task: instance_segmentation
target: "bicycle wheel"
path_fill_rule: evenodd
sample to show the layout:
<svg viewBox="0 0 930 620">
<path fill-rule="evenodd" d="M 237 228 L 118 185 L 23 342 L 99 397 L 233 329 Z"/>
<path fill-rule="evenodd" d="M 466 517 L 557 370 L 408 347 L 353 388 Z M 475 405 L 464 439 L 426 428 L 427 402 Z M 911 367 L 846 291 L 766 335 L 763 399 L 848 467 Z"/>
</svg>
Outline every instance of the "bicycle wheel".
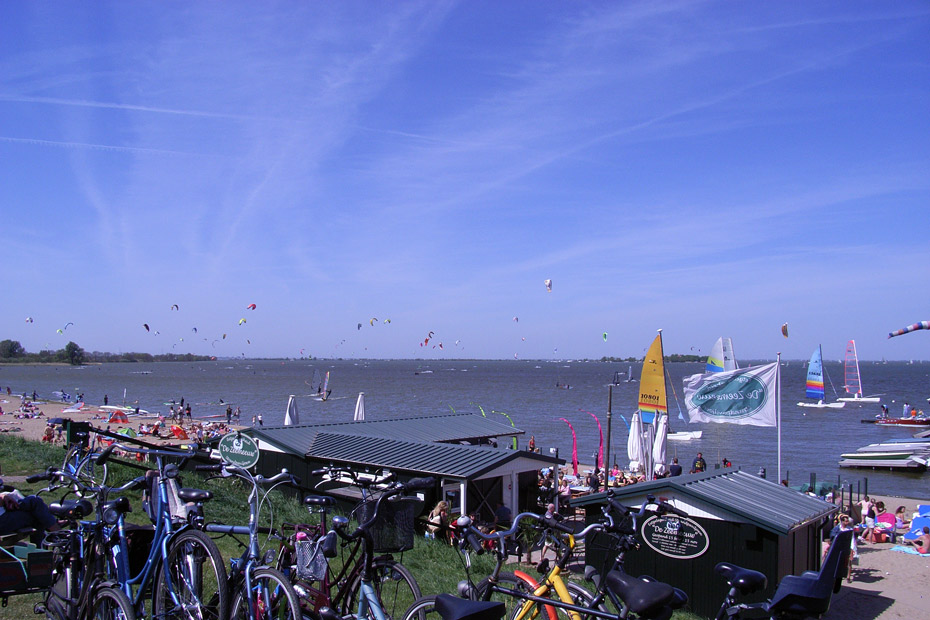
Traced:
<svg viewBox="0 0 930 620">
<path fill-rule="evenodd" d="M 187 530 L 177 535 L 171 543 L 168 553 L 157 574 L 153 596 L 154 615 L 160 618 L 187 620 L 194 617 L 204 620 L 225 620 L 228 609 L 227 574 L 222 557 L 214 541 L 201 531 Z"/>
<path fill-rule="evenodd" d="M 125 593 L 115 588 L 109 587 L 105 587 L 97 590 L 94 595 L 91 617 L 95 620 L 136 620 L 136 616 L 131 603 Z"/>
<path fill-rule="evenodd" d="M 375 558 L 372 567 L 372 583 L 386 618 L 390 620 L 399 620 L 405 611 L 422 596 L 418 584 L 410 571 L 399 562 L 388 558 Z M 344 616 L 357 613 L 361 578 L 360 574 L 352 583 L 348 594 L 342 604 L 341 613 Z"/>
<path fill-rule="evenodd" d="M 435 608 L 436 596 L 427 596 L 419 599 L 405 611 L 401 620 L 443 620 Z"/>
<path fill-rule="evenodd" d="M 504 618 L 508 620 L 559 620 L 554 606 L 544 606 L 531 602 L 527 605 L 526 595 L 532 594 L 532 589 L 528 583 L 511 573 L 500 572 L 495 588 L 488 600 L 504 602 L 506 610 Z M 485 577 L 476 587 L 476 599 L 485 601 L 485 594 L 490 585 L 489 579 Z"/>
<path fill-rule="evenodd" d="M 96 454 L 92 454 L 82 460 L 77 469 L 76 476 L 82 483 L 88 486 L 104 486 L 106 482 L 108 471 L 106 463 L 102 464 L 98 464 L 96 460 Z"/>
<path fill-rule="evenodd" d="M 301 620 L 302 614 L 297 595 L 292 586 L 285 576 L 277 570 L 269 567 L 255 569 L 252 574 L 251 587 L 252 609 L 249 609 L 249 601 L 244 590 L 244 582 L 233 597 L 230 620 Z"/>
</svg>

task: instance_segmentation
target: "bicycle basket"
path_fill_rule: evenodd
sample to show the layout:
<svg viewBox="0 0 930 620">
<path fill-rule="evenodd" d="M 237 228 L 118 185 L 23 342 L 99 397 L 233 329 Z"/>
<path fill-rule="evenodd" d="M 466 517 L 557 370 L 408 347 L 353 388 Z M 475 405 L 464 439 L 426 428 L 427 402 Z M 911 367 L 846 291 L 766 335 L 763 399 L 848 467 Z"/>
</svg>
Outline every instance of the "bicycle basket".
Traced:
<svg viewBox="0 0 930 620">
<path fill-rule="evenodd" d="M 328 567 L 328 560 L 324 555 L 322 551 L 322 543 L 325 538 L 321 538 L 316 541 L 304 540 L 296 541 L 296 568 L 298 576 L 302 579 L 309 581 L 323 581 Z"/>
<path fill-rule="evenodd" d="M 422 511 L 423 501 L 417 497 L 396 497 L 382 502 L 378 512 L 378 518 L 371 527 L 369 531 L 372 537 L 375 552 L 399 552 L 411 549 L 414 545 L 414 525 L 416 517 Z M 377 503 L 377 499 L 369 499 L 355 508 L 354 515 L 357 521 L 361 524 L 367 522 L 374 512 Z"/>
</svg>

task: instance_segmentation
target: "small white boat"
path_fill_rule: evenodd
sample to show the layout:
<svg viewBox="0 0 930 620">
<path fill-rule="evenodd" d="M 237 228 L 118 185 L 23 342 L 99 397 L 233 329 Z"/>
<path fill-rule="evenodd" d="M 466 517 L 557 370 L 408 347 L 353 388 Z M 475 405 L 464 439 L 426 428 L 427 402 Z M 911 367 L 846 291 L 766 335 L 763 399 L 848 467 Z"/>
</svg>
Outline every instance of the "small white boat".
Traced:
<svg viewBox="0 0 930 620">
<path fill-rule="evenodd" d="M 801 407 L 822 409 L 823 408 L 843 408 L 846 403 L 844 402 L 825 402 L 821 400 L 816 403 L 802 402 L 798 402 L 797 405 Z"/>
<path fill-rule="evenodd" d="M 927 468 L 929 452 L 917 453 L 911 450 L 860 452 L 842 454 L 839 463 L 839 467 L 881 468 L 902 469 L 917 471 L 922 471 Z"/>
<path fill-rule="evenodd" d="M 701 438 L 703 431 L 683 431 L 679 432 L 675 432 L 667 434 L 667 439 L 673 441 L 688 441 Z"/>
</svg>

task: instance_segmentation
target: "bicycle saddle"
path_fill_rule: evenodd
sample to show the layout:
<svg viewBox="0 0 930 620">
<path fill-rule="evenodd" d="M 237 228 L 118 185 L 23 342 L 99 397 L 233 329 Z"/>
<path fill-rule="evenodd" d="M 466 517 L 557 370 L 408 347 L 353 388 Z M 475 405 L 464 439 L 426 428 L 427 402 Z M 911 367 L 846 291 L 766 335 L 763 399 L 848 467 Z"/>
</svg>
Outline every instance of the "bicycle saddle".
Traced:
<svg viewBox="0 0 930 620">
<path fill-rule="evenodd" d="M 715 567 L 715 571 L 725 579 L 730 587 L 735 588 L 743 595 L 745 595 L 763 589 L 767 586 L 767 579 L 765 575 L 757 571 L 740 567 L 726 562 L 720 562 Z"/>
<path fill-rule="evenodd" d="M 102 508 L 102 512 L 113 511 L 120 513 L 126 513 L 131 512 L 131 505 L 129 499 L 126 497 L 121 497 L 117 499 L 109 501 L 103 504 Z"/>
<path fill-rule="evenodd" d="M 177 493 L 177 495 L 182 501 L 187 502 L 201 503 L 210 499 L 214 496 L 211 491 L 191 488 L 180 488 Z"/>
<path fill-rule="evenodd" d="M 85 517 L 93 512 L 93 506 L 90 501 L 82 499 L 80 500 L 71 499 L 58 503 L 53 503 L 48 506 L 49 511 L 58 519 L 76 520 Z"/>
<path fill-rule="evenodd" d="M 650 616 L 671 602 L 675 595 L 675 589 L 670 585 L 660 582 L 648 582 L 613 569 L 607 574 L 606 586 L 623 600 L 632 612 L 641 615 Z"/>
<path fill-rule="evenodd" d="M 323 496 L 312 495 L 304 497 L 304 504 L 310 506 L 331 506 L 335 504 L 335 499 L 328 496 Z"/>
<path fill-rule="evenodd" d="M 439 594 L 436 598 L 435 608 L 443 620 L 500 620 L 506 612 L 504 601 L 474 601 L 463 599 L 447 594 Z"/>
</svg>

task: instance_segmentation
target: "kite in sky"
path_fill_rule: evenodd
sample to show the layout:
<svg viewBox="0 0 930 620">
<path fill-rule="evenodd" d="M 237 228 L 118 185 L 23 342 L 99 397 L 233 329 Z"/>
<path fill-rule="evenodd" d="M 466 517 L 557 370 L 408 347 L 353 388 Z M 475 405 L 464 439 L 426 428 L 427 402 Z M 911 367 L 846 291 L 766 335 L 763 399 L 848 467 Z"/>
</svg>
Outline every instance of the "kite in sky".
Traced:
<svg viewBox="0 0 930 620">
<path fill-rule="evenodd" d="M 179 308 L 178 304 L 174 304 L 169 308 L 172 310 L 179 310 Z"/>
<path fill-rule="evenodd" d="M 547 278 L 544 282 L 547 290 L 547 292 L 551 293 L 552 291 L 552 280 Z"/>
<path fill-rule="evenodd" d="M 888 338 L 903 335 L 914 331 L 921 330 L 926 330 L 930 329 L 930 321 L 920 321 L 904 328 L 893 331 L 888 334 Z"/>
<path fill-rule="evenodd" d="M 148 324 L 143 324 L 143 326 L 148 333 L 150 330 L 150 328 Z"/>
<path fill-rule="evenodd" d="M 781 327 L 781 331 L 782 335 L 786 338 L 788 338 L 788 324 L 786 321 Z"/>
<path fill-rule="evenodd" d="M 245 318 L 241 318 L 238 323 L 240 326 L 248 322 L 247 321 Z"/>
<path fill-rule="evenodd" d="M 254 303 L 247 305 L 247 309 L 251 310 L 255 310 L 257 306 L 256 305 L 255 303 Z"/>
</svg>

